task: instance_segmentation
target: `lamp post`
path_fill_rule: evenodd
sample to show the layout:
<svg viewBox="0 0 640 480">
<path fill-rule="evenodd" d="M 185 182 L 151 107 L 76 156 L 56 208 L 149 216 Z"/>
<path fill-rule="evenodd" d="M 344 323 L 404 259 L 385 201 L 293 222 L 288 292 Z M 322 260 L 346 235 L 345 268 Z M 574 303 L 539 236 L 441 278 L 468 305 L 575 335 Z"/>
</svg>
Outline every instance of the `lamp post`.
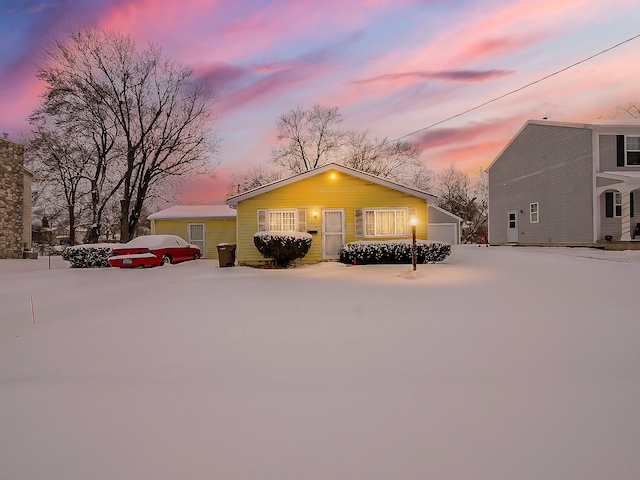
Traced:
<svg viewBox="0 0 640 480">
<path fill-rule="evenodd" d="M 417 253 L 416 248 L 416 228 L 418 224 L 418 219 L 416 216 L 412 216 L 409 220 L 409 224 L 412 230 L 412 262 L 413 270 L 416 270 Z"/>
</svg>

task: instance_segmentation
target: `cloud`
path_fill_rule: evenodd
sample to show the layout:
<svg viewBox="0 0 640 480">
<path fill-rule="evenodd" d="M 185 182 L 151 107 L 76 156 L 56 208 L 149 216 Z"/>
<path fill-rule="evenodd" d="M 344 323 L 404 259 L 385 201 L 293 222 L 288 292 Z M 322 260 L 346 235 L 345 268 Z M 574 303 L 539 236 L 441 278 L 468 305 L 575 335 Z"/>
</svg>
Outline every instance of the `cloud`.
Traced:
<svg viewBox="0 0 640 480">
<path fill-rule="evenodd" d="M 233 65 L 226 63 L 218 62 L 206 67 L 202 67 L 194 73 L 199 78 L 208 81 L 216 91 L 222 94 L 226 91 L 233 90 L 235 85 L 251 74 L 251 69 L 246 67 Z"/>
<path fill-rule="evenodd" d="M 403 80 L 436 80 L 458 82 L 479 82 L 488 80 L 513 74 L 514 72 L 510 70 L 444 70 L 435 72 L 426 71 L 406 72 L 402 73 L 381 75 L 376 77 L 352 82 L 354 84 L 359 84 Z"/>
<path fill-rule="evenodd" d="M 263 76 L 253 81 L 245 87 L 239 88 L 232 93 L 221 98 L 218 111 L 222 113 L 232 112 L 271 98 L 275 96 L 290 90 L 313 74 L 302 69 L 294 69 L 290 70 L 284 70 Z"/>
<path fill-rule="evenodd" d="M 466 143 L 479 138 L 485 139 L 489 136 L 493 136 L 496 132 L 503 133 L 505 128 L 512 129 L 513 124 L 522 120 L 522 116 L 510 117 L 489 119 L 485 121 L 468 123 L 459 127 L 441 128 L 436 128 L 427 130 L 412 137 L 412 141 L 418 144 L 424 150 L 437 148 L 448 145 L 458 145 Z"/>
<path fill-rule="evenodd" d="M 235 111 L 278 96 L 287 93 L 324 75 L 329 70 L 339 69 L 341 53 L 350 45 L 358 40 L 359 34 L 355 33 L 346 38 L 332 41 L 310 50 L 296 57 L 282 60 L 275 59 L 262 63 L 255 63 L 245 66 L 234 66 L 222 64 L 217 64 L 203 75 L 220 88 L 222 97 L 219 105 L 222 112 Z"/>
</svg>

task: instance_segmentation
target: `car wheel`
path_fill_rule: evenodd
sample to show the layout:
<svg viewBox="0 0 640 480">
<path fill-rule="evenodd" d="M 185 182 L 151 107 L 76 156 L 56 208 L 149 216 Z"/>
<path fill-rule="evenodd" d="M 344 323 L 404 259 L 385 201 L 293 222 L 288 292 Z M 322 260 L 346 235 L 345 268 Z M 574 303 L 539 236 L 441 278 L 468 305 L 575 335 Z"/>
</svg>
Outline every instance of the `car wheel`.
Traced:
<svg viewBox="0 0 640 480">
<path fill-rule="evenodd" d="M 200 258 L 200 254 L 196 252 L 194 254 L 194 260 L 198 260 Z"/>
<path fill-rule="evenodd" d="M 169 264 L 171 263 L 171 259 L 168 255 L 164 255 L 162 258 L 161 262 L 161 266 L 164 265 Z"/>
</svg>

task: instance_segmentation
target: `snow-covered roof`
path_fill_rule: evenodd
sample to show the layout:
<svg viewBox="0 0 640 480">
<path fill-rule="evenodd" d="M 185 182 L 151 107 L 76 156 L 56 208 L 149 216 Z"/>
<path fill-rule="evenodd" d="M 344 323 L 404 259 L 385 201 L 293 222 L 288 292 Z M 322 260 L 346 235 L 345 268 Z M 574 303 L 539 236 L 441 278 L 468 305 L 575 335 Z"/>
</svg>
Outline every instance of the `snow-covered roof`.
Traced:
<svg viewBox="0 0 640 480">
<path fill-rule="evenodd" d="M 173 206 L 150 215 L 148 218 L 153 220 L 162 219 L 176 219 L 199 218 L 217 218 L 221 219 L 230 218 L 236 218 L 237 212 L 229 206 L 225 204 L 217 204 L 213 205 L 179 205 Z"/>
</svg>

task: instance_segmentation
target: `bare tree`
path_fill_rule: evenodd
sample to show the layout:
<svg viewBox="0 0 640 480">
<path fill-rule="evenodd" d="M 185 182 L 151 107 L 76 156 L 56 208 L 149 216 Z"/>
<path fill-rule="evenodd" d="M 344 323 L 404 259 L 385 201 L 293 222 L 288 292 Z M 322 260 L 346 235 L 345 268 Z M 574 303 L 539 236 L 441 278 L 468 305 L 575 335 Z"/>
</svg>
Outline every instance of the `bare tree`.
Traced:
<svg viewBox="0 0 640 480">
<path fill-rule="evenodd" d="M 391 141 L 386 138 L 382 139 L 371 139 L 368 130 L 361 132 L 349 131 L 343 150 L 343 157 L 340 163 L 352 168 L 400 183 L 418 188 L 425 188 L 429 186 L 433 177 L 433 172 L 426 168 L 419 158 L 421 151 L 418 145 L 410 142 L 398 140 Z"/>
<path fill-rule="evenodd" d="M 633 101 L 623 105 L 617 105 L 615 113 L 604 118 L 614 119 L 627 118 L 640 119 L 640 110 L 639 101 Z"/>
<path fill-rule="evenodd" d="M 142 50 L 127 36 L 94 27 L 82 27 L 68 30 L 66 39 L 53 41 L 46 53 L 46 64 L 38 68 L 38 76 L 46 85 L 37 114 L 55 116 L 73 126 L 79 134 L 92 139 L 106 162 L 109 155 L 113 155 L 116 161 L 102 164 L 102 169 L 113 175 L 113 191 L 120 195 L 120 219 L 121 241 L 126 241 L 135 236 L 145 202 L 167 178 L 205 169 L 213 168 L 208 158 L 216 149 L 217 141 L 211 130 L 212 121 L 211 110 L 214 97 L 209 87 L 194 80 L 191 69 L 163 57 L 159 48 L 151 44 Z"/>
<path fill-rule="evenodd" d="M 241 171 L 232 172 L 230 176 L 231 180 L 228 186 L 227 196 L 230 197 L 275 181 L 280 180 L 284 175 L 283 171 L 271 169 L 262 165 L 255 165 Z"/>
<path fill-rule="evenodd" d="M 59 217 L 59 211 L 66 211 L 69 229 L 69 241 L 72 246 L 75 242 L 75 235 L 78 218 L 82 211 L 82 204 L 84 199 L 89 192 L 89 187 L 85 176 L 87 165 L 90 158 L 83 144 L 72 137 L 68 137 L 61 131 L 55 127 L 49 127 L 45 122 L 41 121 L 36 126 L 27 140 L 26 161 L 31 168 L 42 176 L 43 180 L 36 185 L 37 193 L 36 197 L 37 207 L 42 207 L 43 211 L 53 218 Z"/>
<path fill-rule="evenodd" d="M 419 160 L 421 150 L 419 146 L 408 141 L 371 138 L 369 131 L 342 130 L 338 127 L 343 118 L 337 107 L 325 107 L 317 104 L 309 109 L 304 109 L 300 106 L 280 116 L 277 121 L 277 140 L 283 143 L 272 149 L 272 161 L 286 172 L 296 174 L 305 172 L 333 162 L 400 183 L 422 189 L 430 188 L 435 174 Z M 264 180 L 260 172 L 245 171 L 240 173 L 248 184 L 259 183 Z M 229 188 L 234 188 L 240 182 L 234 182 Z M 246 174 L 251 177 L 251 181 L 247 182 Z"/>
<path fill-rule="evenodd" d="M 478 176 L 473 180 L 473 193 L 475 200 L 475 209 L 474 213 L 469 220 L 469 239 L 474 242 L 481 243 L 488 243 L 488 215 L 489 193 L 488 173 L 486 169 L 480 168 L 478 172 Z"/>
<path fill-rule="evenodd" d="M 480 175 L 475 182 L 465 173 L 451 165 L 438 174 L 436 184 L 436 193 L 438 197 L 436 205 L 458 216 L 463 219 L 462 232 L 462 239 L 464 243 L 478 242 L 483 234 L 483 229 L 486 230 L 488 197 L 488 185 L 486 171 L 481 170 Z"/>
<path fill-rule="evenodd" d="M 407 180 L 399 182 L 426 192 L 430 192 L 434 189 L 435 179 L 435 172 L 427 167 L 421 162 L 417 162 L 409 166 L 404 176 Z"/>
<path fill-rule="evenodd" d="M 337 127 L 342 119 L 337 107 L 325 107 L 317 104 L 308 110 L 298 107 L 280 116 L 277 121 L 277 140 L 285 143 L 272 148 L 272 161 L 286 170 L 296 174 L 312 170 L 334 161 L 344 143 L 345 133 Z"/>
</svg>

